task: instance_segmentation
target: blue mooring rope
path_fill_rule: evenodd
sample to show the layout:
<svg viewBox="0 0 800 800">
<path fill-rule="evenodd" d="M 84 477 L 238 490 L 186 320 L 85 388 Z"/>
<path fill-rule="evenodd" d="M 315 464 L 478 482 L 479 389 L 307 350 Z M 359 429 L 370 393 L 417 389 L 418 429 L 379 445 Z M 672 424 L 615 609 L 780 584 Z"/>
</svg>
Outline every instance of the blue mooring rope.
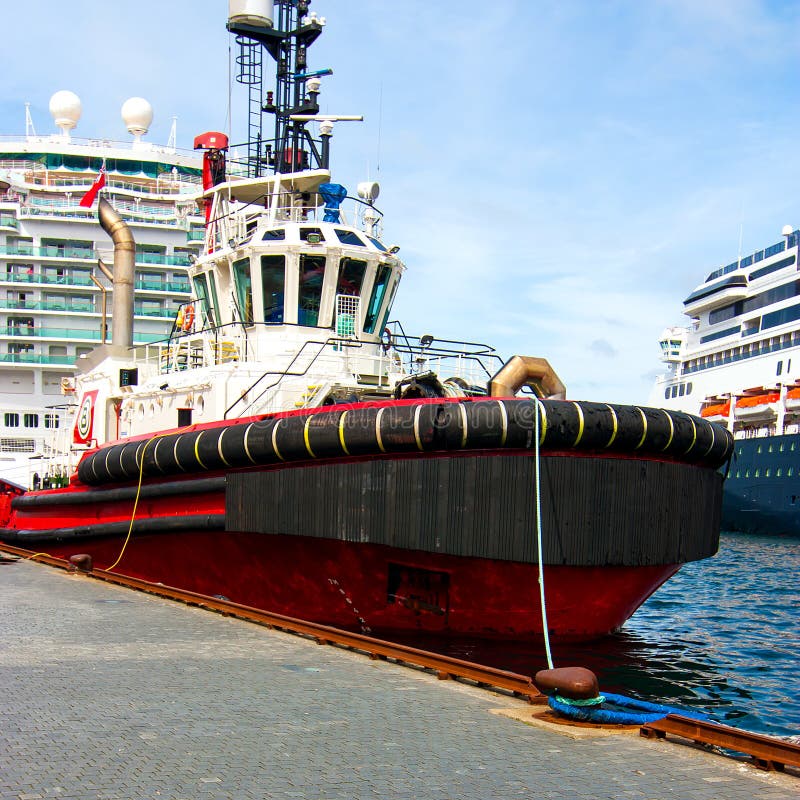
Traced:
<svg viewBox="0 0 800 800">
<path fill-rule="evenodd" d="M 604 724 L 641 725 L 661 719 L 669 714 L 675 713 L 698 720 L 707 719 L 706 715 L 674 707 L 649 702 L 625 696 L 606 692 L 598 698 L 592 698 L 590 706 L 584 701 L 569 699 L 556 695 L 548 697 L 548 703 L 552 709 L 562 716 L 573 720 Z M 612 704 L 611 708 L 603 707 L 606 702 Z"/>
</svg>

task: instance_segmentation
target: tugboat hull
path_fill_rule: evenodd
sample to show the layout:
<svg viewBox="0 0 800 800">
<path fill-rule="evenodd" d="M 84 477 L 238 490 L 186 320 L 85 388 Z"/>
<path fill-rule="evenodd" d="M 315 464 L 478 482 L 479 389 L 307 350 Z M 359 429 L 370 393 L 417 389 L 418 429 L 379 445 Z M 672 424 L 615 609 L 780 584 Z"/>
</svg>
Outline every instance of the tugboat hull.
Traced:
<svg viewBox="0 0 800 800">
<path fill-rule="evenodd" d="M 707 423 L 662 411 L 596 404 L 506 399 L 502 400 L 389 403 L 337 410 L 235 422 L 107 446 L 84 458 L 77 474 L 95 482 L 13 498 L 10 519 L 0 538 L 56 555 L 91 554 L 96 568 L 111 568 L 131 535 L 116 571 L 273 611 L 339 626 L 385 633 L 410 630 L 517 637 L 541 633 L 537 529 L 540 523 L 549 626 L 556 637 L 591 638 L 615 630 L 684 562 L 712 556 L 718 548 L 722 477 L 715 468 L 730 452 L 730 440 Z M 217 457 L 235 461 L 237 441 L 253 463 L 247 468 L 200 471 Z M 139 465 L 142 481 L 120 481 L 114 476 Z M 195 471 L 143 478 L 150 471 L 170 472 L 176 463 Z M 531 435 L 537 407 L 540 418 L 540 453 Z"/>
</svg>

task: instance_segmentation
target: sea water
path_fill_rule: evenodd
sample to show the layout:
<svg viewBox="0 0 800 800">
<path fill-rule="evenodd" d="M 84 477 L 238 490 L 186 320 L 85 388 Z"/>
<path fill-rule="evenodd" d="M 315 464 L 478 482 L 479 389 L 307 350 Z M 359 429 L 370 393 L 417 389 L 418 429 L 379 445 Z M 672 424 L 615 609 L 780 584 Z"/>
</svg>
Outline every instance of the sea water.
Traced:
<svg viewBox="0 0 800 800">
<path fill-rule="evenodd" d="M 800 727 L 800 539 L 750 536 L 724 533 L 717 556 L 686 565 L 645 603 L 617 634 L 587 643 L 551 643 L 555 666 L 585 666 L 597 673 L 602 690 L 708 713 L 710 719 L 747 730 L 774 735 L 799 735 Z M 454 656 L 528 675 L 547 667 L 543 642 L 512 644 L 473 640 L 450 641 L 446 644 L 429 638 L 416 644 Z"/>
</svg>

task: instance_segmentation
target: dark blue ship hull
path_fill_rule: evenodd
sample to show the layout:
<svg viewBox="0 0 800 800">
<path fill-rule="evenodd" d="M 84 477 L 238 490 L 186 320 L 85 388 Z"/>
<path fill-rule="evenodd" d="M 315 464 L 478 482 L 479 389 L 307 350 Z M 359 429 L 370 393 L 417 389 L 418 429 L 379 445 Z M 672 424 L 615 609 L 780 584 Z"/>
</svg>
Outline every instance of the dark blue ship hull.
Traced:
<svg viewBox="0 0 800 800">
<path fill-rule="evenodd" d="M 723 529 L 753 534 L 764 534 L 800 536 L 800 433 L 747 439 L 737 439 L 728 477 L 724 484 L 722 519 Z"/>
</svg>

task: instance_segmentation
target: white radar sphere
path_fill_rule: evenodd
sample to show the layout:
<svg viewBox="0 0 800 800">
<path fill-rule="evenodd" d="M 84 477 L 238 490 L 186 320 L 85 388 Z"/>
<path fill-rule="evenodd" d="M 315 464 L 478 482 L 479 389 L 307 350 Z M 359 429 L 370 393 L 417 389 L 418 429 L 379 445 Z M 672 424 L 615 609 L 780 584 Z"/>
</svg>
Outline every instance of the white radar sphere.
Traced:
<svg viewBox="0 0 800 800">
<path fill-rule="evenodd" d="M 82 108 L 80 98 L 73 92 L 66 90 L 61 90 L 52 95 L 49 102 L 49 110 L 54 119 L 56 126 L 64 130 L 69 130 L 75 127 L 82 113 Z"/>
<path fill-rule="evenodd" d="M 132 97 L 125 101 L 121 109 L 121 116 L 128 130 L 131 134 L 139 136 L 146 134 L 153 119 L 153 109 L 150 103 L 145 99 L 138 97 Z"/>
</svg>

